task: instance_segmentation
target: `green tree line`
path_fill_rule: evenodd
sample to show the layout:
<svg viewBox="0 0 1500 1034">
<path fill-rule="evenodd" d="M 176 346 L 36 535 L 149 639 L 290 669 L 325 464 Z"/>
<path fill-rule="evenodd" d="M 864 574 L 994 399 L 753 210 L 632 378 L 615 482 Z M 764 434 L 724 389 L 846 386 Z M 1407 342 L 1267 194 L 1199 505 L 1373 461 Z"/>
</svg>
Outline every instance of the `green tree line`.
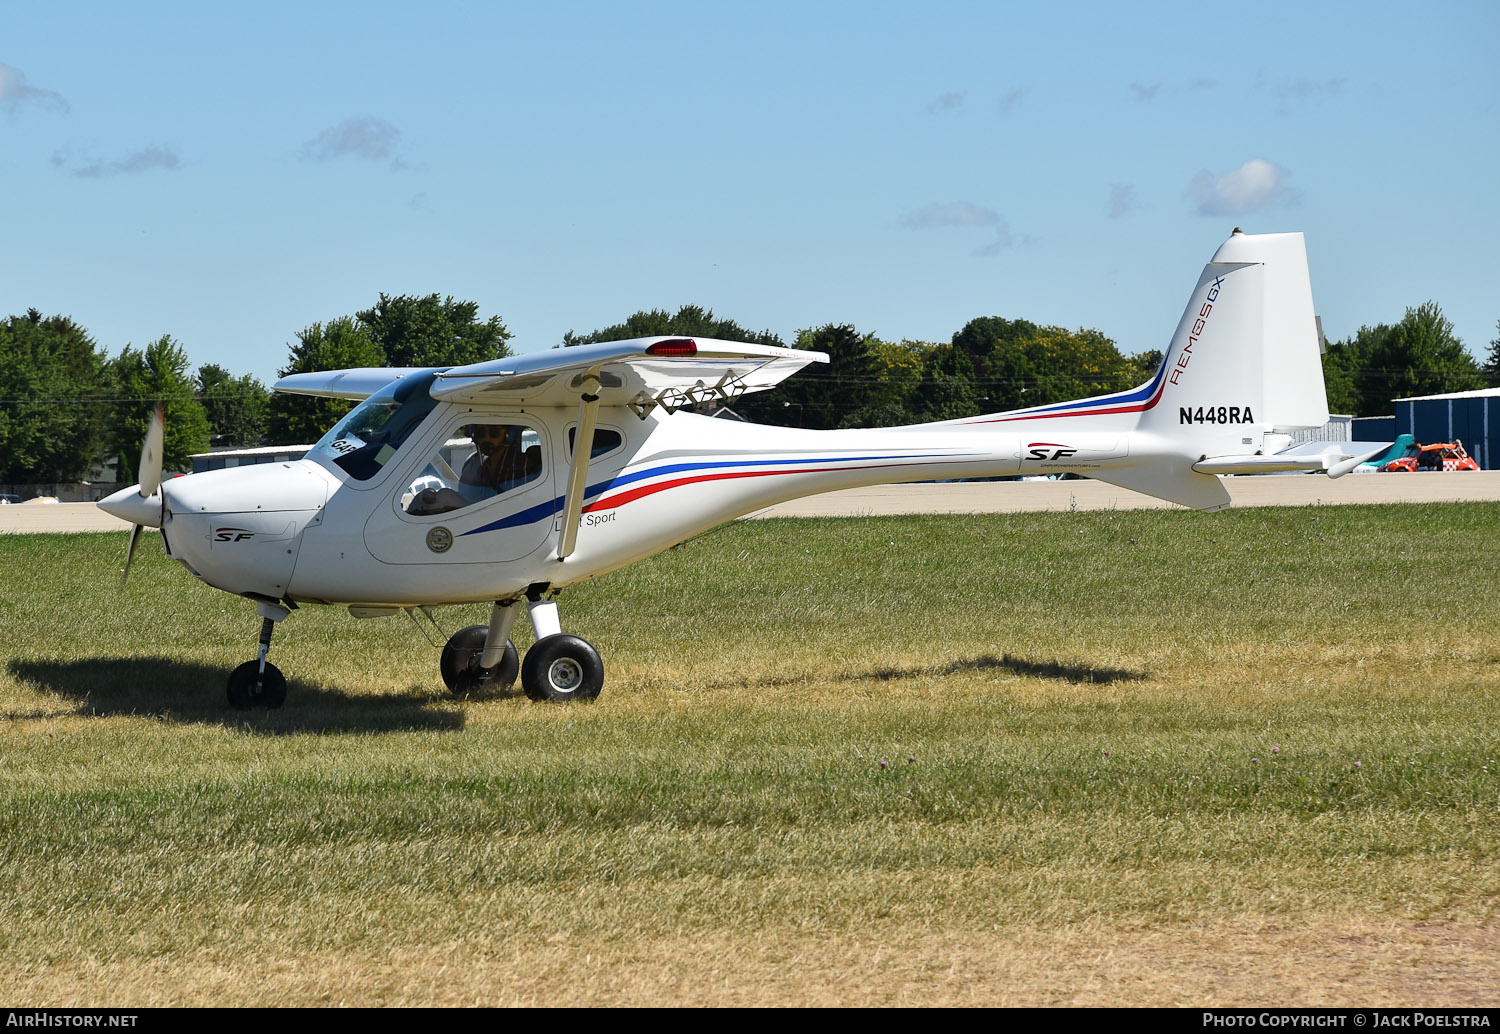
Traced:
<svg viewBox="0 0 1500 1034">
<path fill-rule="evenodd" d="M 1487 361 L 1482 365 L 1467 351 L 1436 303 L 1431 301 L 1407 309 L 1399 323 L 1364 326 L 1347 340 L 1330 343 L 1322 359 L 1330 411 L 1366 417 L 1393 413 L 1392 400 L 1500 386 L 1500 334 L 1491 342 Z"/>
<path fill-rule="evenodd" d="M 161 400 L 166 411 L 166 468 L 187 469 L 189 455 L 216 447 L 312 443 L 352 407 L 349 402 L 273 393 L 257 379 L 210 363 L 192 371 L 185 347 L 168 334 L 140 348 L 128 344 L 112 358 L 73 317 L 29 311 L 0 323 L 0 482 L 80 481 L 99 460 L 116 460 L 119 480 L 132 480 L 153 404 Z M 988 316 L 970 320 L 946 342 L 891 341 L 843 322 L 800 330 L 789 347 L 828 352 L 831 363 L 812 365 L 774 390 L 741 397 L 733 405 L 740 415 L 759 422 L 816 428 L 893 426 L 996 412 L 1128 389 L 1149 378 L 1162 358 L 1160 351 L 1126 355 L 1101 330 L 1038 325 L 1025 320 Z M 511 355 L 510 333 L 497 315 L 481 320 L 476 303 L 446 296 L 381 296 L 372 308 L 308 325 L 296 334 L 279 375 L 358 367 L 423 368 L 474 363 Z M 1365 326 L 1347 340 L 1329 343 L 1323 363 L 1331 411 L 1365 416 L 1390 413 L 1391 399 L 1500 385 L 1500 325 L 1483 364 L 1466 351 L 1435 302 L 1409 308 L 1397 323 Z M 659 335 L 696 336 L 788 347 L 768 330 L 754 331 L 699 306 L 686 304 L 677 310 L 640 310 L 621 322 L 581 335 L 568 331 L 560 346 Z"/>
<path fill-rule="evenodd" d="M 38 483 L 86 480 L 94 466 L 114 460 L 119 481 L 132 481 L 155 402 L 163 403 L 165 417 L 164 468 L 187 470 L 190 456 L 218 445 L 242 447 L 313 442 L 351 407 L 347 402 L 274 394 L 254 375 L 237 375 L 219 365 L 206 364 L 193 371 L 185 347 L 167 334 L 139 349 L 130 343 L 112 358 L 71 316 L 45 317 L 34 308 L 0 322 L 0 483 Z M 438 296 L 381 296 L 372 308 L 304 328 L 288 346 L 288 362 L 279 375 L 358 366 L 422 367 L 467 364 L 506 356 L 510 335 L 499 318 L 479 319 L 477 304 Z"/>
</svg>

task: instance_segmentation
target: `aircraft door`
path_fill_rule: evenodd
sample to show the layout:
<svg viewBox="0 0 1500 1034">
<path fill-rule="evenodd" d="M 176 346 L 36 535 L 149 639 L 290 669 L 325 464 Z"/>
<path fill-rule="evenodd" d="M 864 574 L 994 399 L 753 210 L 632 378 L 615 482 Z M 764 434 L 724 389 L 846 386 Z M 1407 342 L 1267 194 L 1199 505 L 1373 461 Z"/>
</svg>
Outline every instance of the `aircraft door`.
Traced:
<svg viewBox="0 0 1500 1034">
<path fill-rule="evenodd" d="M 491 563 L 520 559 L 537 550 L 551 537 L 561 505 L 546 428 L 522 415 L 481 417 L 470 414 L 451 427 L 395 482 L 389 499 L 378 505 L 365 527 L 365 544 L 377 559 L 390 564 Z"/>
</svg>

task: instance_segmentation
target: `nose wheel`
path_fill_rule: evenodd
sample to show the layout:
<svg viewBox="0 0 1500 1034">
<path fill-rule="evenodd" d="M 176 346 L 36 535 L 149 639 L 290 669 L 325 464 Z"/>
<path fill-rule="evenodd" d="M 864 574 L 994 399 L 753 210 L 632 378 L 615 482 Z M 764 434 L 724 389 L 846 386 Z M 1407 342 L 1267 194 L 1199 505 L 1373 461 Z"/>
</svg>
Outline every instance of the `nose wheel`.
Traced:
<svg viewBox="0 0 1500 1034">
<path fill-rule="evenodd" d="M 285 701 L 287 688 L 286 681 L 280 670 L 266 660 L 275 624 L 289 616 L 290 611 L 278 604 L 257 601 L 257 609 L 263 619 L 257 660 L 245 662 L 232 672 L 227 683 L 227 696 L 230 706 L 237 710 L 260 708 L 274 709 L 282 706 Z"/>
<path fill-rule="evenodd" d="M 286 679 L 274 664 L 265 663 L 263 670 L 260 661 L 247 661 L 236 668 L 230 675 L 227 686 L 227 695 L 229 704 L 238 711 L 256 708 L 276 709 L 282 707 L 286 697 Z"/>
</svg>

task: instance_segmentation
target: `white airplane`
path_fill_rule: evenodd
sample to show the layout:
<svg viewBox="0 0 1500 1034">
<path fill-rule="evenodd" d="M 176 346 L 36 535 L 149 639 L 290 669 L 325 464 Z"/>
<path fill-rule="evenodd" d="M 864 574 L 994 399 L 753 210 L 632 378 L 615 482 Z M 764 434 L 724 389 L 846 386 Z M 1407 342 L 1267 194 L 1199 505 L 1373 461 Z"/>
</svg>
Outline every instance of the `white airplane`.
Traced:
<svg viewBox="0 0 1500 1034">
<path fill-rule="evenodd" d="M 1150 381 L 1131 391 L 991 415 L 897 428 L 815 431 L 715 420 L 683 409 L 770 388 L 826 354 L 697 338 L 661 337 L 587 345 L 447 369 L 361 369 L 292 375 L 276 383 L 278 391 L 363 400 L 301 460 L 205 472 L 162 483 L 159 408 L 141 462 L 141 483 L 99 502 L 103 510 L 134 523 L 125 573 L 142 526 L 160 528 L 167 553 L 207 584 L 254 601 L 263 622 L 257 659 L 239 666 L 228 679 L 228 701 L 237 708 L 281 706 L 286 682 L 267 656 L 274 626 L 302 605 L 343 605 L 356 617 L 421 613 L 431 624 L 435 605 L 493 602 L 489 622 L 456 631 L 441 651 L 440 675 L 453 692 L 509 687 L 518 676 L 531 699 L 592 699 L 603 688 L 604 664 L 588 641 L 560 630 L 558 591 L 646 558 L 736 517 L 803 495 L 875 484 L 1069 471 L 1209 512 L 1231 504 L 1218 475 L 1311 469 L 1338 478 L 1362 460 L 1336 451 L 1283 458 L 1289 429 L 1322 426 L 1328 418 L 1321 357 L 1302 234 L 1246 235 L 1237 229 L 1202 270 L 1162 365 Z M 523 600 L 536 638 L 521 664 L 510 636 Z"/>
</svg>

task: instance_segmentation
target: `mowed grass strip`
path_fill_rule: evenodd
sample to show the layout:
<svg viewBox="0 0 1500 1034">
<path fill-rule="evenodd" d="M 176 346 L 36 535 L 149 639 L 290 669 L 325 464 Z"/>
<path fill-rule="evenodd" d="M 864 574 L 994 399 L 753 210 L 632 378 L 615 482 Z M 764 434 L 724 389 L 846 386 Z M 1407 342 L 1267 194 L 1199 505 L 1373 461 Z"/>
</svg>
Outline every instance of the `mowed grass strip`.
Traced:
<svg viewBox="0 0 1500 1034">
<path fill-rule="evenodd" d="M 455 701 L 437 678 L 437 651 L 406 618 L 354 621 L 341 611 L 306 607 L 278 628 L 271 655 L 291 680 L 285 710 L 246 716 L 223 703 L 226 672 L 255 653 L 254 608 L 198 583 L 147 540 L 124 593 L 117 588 L 124 535 L 0 536 L 10 586 L 0 602 L 0 872 L 4 986 L 22 1003 L 777 1003 L 1493 1004 L 1500 784 L 1497 546 L 1493 505 L 1372 507 L 757 521 L 732 525 L 561 597 L 564 628 L 590 638 L 605 656 L 607 687 L 595 705 L 535 706 L 516 693 Z M 486 619 L 485 607 L 439 610 L 446 632 Z"/>
</svg>

